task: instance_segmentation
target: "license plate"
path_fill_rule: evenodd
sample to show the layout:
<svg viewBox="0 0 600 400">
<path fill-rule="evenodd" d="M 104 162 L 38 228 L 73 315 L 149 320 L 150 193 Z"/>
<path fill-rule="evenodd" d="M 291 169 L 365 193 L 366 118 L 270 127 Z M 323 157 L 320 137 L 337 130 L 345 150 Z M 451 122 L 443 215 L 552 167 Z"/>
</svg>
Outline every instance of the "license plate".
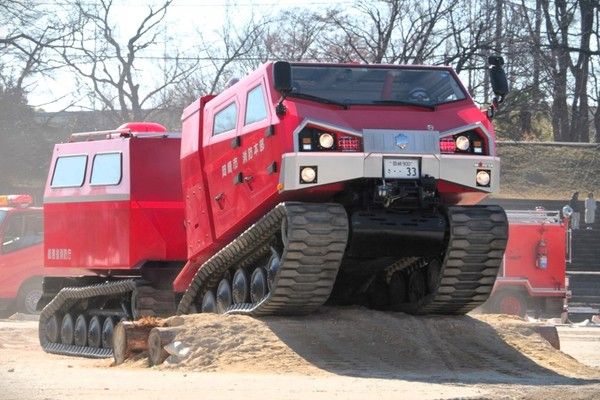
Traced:
<svg viewBox="0 0 600 400">
<path fill-rule="evenodd" d="M 384 159 L 384 178 L 409 179 L 416 179 L 420 177 L 419 160 L 415 159 Z"/>
</svg>

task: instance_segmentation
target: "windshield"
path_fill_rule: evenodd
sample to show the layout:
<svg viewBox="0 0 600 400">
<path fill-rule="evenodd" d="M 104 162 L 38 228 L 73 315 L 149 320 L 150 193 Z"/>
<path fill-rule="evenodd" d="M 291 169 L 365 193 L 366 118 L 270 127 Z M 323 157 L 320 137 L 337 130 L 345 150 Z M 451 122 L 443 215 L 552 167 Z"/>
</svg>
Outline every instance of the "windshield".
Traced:
<svg viewBox="0 0 600 400">
<path fill-rule="evenodd" d="M 376 104 L 433 106 L 444 103 L 465 99 L 466 95 L 453 75 L 449 71 L 440 69 L 377 67 L 361 65 L 353 66 L 292 65 L 293 89 L 290 96 L 302 97 L 303 93 L 308 100 L 310 95 L 316 102 L 319 98 L 323 100 L 347 105 L 358 104 Z"/>
<path fill-rule="evenodd" d="M 7 214 L 7 211 L 0 210 L 0 225 L 1 225 Z"/>
</svg>

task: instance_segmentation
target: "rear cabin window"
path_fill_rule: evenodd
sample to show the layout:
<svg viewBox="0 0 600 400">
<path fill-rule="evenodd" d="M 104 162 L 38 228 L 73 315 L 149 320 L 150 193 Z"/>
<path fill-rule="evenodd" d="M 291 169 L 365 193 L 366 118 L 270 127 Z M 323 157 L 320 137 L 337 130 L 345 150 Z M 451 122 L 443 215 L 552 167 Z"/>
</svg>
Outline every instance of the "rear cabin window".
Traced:
<svg viewBox="0 0 600 400">
<path fill-rule="evenodd" d="M 87 155 L 77 155 L 75 156 L 64 156 L 57 159 L 51 183 L 51 188 L 81 187 L 84 181 L 87 163 Z"/>
<path fill-rule="evenodd" d="M 237 107 L 236 103 L 232 103 L 217 113 L 214 118 L 213 131 L 213 135 L 220 134 L 232 130 L 236 128 L 237 114 Z"/>
<path fill-rule="evenodd" d="M 265 104 L 265 100 L 261 84 L 253 89 L 248 93 L 246 105 L 245 125 L 264 120 L 267 116 L 267 112 Z"/>
<path fill-rule="evenodd" d="M 7 253 L 42 243 L 43 239 L 43 216 L 39 213 L 24 213 L 22 214 L 12 215 L 7 222 L 2 241 L 2 253 Z"/>
<path fill-rule="evenodd" d="M 90 181 L 90 185 L 117 185 L 120 183 L 122 176 L 122 157 L 121 153 L 106 153 L 104 154 L 96 154 L 93 159 L 92 170 Z"/>
</svg>

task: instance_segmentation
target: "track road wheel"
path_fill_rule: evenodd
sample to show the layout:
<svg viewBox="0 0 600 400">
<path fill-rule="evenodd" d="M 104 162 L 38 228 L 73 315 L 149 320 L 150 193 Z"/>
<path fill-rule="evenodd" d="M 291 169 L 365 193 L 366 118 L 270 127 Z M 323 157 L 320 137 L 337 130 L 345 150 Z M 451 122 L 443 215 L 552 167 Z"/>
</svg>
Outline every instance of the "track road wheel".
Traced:
<svg viewBox="0 0 600 400">
<path fill-rule="evenodd" d="M 61 323 L 59 317 L 55 314 L 50 316 L 46 322 L 45 328 L 46 332 L 46 336 L 47 340 L 51 343 L 58 343 L 60 338 L 60 330 L 59 328 Z"/>
<path fill-rule="evenodd" d="M 527 309 L 527 302 L 525 296 L 521 293 L 517 291 L 503 291 L 494 295 L 493 298 L 492 308 L 493 312 L 501 314 L 516 315 L 521 317 L 525 316 Z"/>
<path fill-rule="evenodd" d="M 232 293 L 231 286 L 228 280 L 226 278 L 221 280 L 218 286 L 216 296 L 216 307 L 217 313 L 221 314 L 225 313 L 232 303 Z"/>
<path fill-rule="evenodd" d="M 232 283 L 232 299 L 234 304 L 248 303 L 250 296 L 250 287 L 248 273 L 244 269 L 240 268 L 235 272 Z"/>
<path fill-rule="evenodd" d="M 281 258 L 278 253 L 274 248 L 271 248 L 271 255 L 267 263 L 267 277 L 268 289 L 270 290 L 272 289 L 275 277 L 280 267 L 281 262 Z"/>
<path fill-rule="evenodd" d="M 427 290 L 427 285 L 425 271 L 421 268 L 414 271 L 409 275 L 408 282 L 408 298 L 409 302 L 416 302 L 426 296 Z"/>
<path fill-rule="evenodd" d="M 204 295 L 202 300 L 201 311 L 203 313 L 216 313 L 217 311 L 215 296 L 213 292 L 214 291 L 208 290 Z"/>
<path fill-rule="evenodd" d="M 77 318 L 75 323 L 74 334 L 74 344 L 78 346 L 87 346 L 88 323 L 87 318 L 84 314 L 79 314 Z"/>
<path fill-rule="evenodd" d="M 88 346 L 93 348 L 97 348 L 101 347 L 102 343 L 102 339 L 101 335 L 102 327 L 100 317 L 94 315 L 89 321 L 87 341 L 88 342 Z"/>
<path fill-rule="evenodd" d="M 61 324 L 60 335 L 61 343 L 70 345 L 73 344 L 74 334 L 74 324 L 73 317 L 70 313 L 66 313 L 63 317 Z"/>
<path fill-rule="evenodd" d="M 428 293 L 435 293 L 439 286 L 441 266 L 441 261 L 438 259 L 433 259 L 428 265 L 426 269 L 427 281 L 427 289 Z"/>
<path fill-rule="evenodd" d="M 391 276 L 388 288 L 389 293 L 390 305 L 393 307 L 403 303 L 406 301 L 407 291 L 407 285 L 406 274 L 402 273 L 402 271 L 396 271 Z"/>
<path fill-rule="evenodd" d="M 101 342 L 102 348 L 112 348 L 113 344 L 112 342 L 115 323 L 114 319 L 111 317 L 107 317 L 102 325 L 101 338 Z"/>
<path fill-rule="evenodd" d="M 251 278 L 251 285 L 250 290 L 251 300 L 253 303 L 257 303 L 261 300 L 267 295 L 268 291 L 267 274 L 264 268 L 258 267 L 253 271 Z"/>
</svg>

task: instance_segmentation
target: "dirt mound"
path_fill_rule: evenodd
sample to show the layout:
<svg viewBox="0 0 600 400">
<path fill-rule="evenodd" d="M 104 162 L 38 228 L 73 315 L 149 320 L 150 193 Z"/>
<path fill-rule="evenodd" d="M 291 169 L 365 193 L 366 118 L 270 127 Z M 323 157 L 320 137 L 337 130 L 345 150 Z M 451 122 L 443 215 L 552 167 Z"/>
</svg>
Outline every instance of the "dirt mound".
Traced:
<svg viewBox="0 0 600 400">
<path fill-rule="evenodd" d="M 553 381 L 570 378 L 591 379 L 600 378 L 600 370 L 588 367 L 552 347 L 521 320 L 504 316 L 461 316 L 457 317 L 435 316 L 417 317 L 399 313 L 378 312 L 359 308 L 323 308 L 319 313 L 304 317 L 272 317 L 258 318 L 204 314 L 177 317 L 179 321 L 172 320 L 171 324 L 183 324 L 183 330 L 176 338 L 189 353 L 177 363 L 165 364 L 164 368 L 178 368 L 201 371 L 301 373 L 314 375 L 331 373 L 362 377 L 420 379 L 431 381 L 445 381 L 502 382 L 507 380 L 529 382 Z"/>
</svg>

